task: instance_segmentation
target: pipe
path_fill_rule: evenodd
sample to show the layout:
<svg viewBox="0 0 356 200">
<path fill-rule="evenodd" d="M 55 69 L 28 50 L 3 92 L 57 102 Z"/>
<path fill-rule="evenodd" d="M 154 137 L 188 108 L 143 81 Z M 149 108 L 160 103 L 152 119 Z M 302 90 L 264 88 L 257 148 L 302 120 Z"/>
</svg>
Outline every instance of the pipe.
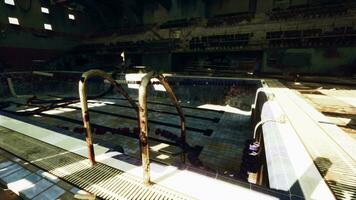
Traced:
<svg viewBox="0 0 356 200">
<path fill-rule="evenodd" d="M 254 127 L 253 139 L 257 140 L 256 139 L 256 133 L 258 128 L 265 123 L 269 122 L 284 123 L 286 122 L 285 115 L 281 115 L 279 118 L 275 119 L 268 119 L 262 120 L 256 124 L 255 129 Z"/>
<path fill-rule="evenodd" d="M 17 98 L 30 98 L 34 96 L 32 95 L 17 95 L 15 91 L 13 83 L 11 78 L 7 78 L 7 81 L 11 95 Z"/>
<path fill-rule="evenodd" d="M 95 160 L 95 156 L 92 139 L 92 131 L 90 123 L 87 100 L 87 92 L 86 94 L 87 86 L 87 81 L 89 78 L 97 76 L 103 78 L 108 81 L 115 87 L 116 91 L 123 95 L 129 102 L 136 111 L 137 112 L 138 112 L 138 108 L 135 102 L 130 98 L 128 94 L 123 88 L 120 84 L 119 84 L 110 76 L 105 72 L 101 70 L 89 70 L 83 74 L 80 81 L 79 82 L 79 91 L 80 101 L 82 109 L 82 115 L 84 128 L 86 129 L 86 140 L 88 147 L 88 154 L 92 165 L 95 165 L 96 161 Z"/>
<path fill-rule="evenodd" d="M 147 105 L 147 87 L 150 82 L 151 78 L 157 78 L 161 82 L 169 96 L 172 102 L 176 108 L 181 120 L 181 142 L 183 153 L 182 159 L 185 163 L 185 155 L 186 137 L 185 118 L 182 110 L 173 91 L 163 75 L 153 72 L 149 72 L 142 78 L 141 83 L 139 89 L 139 112 L 140 142 L 141 154 L 143 171 L 144 183 L 146 185 L 150 185 L 150 164 L 149 157 L 148 134 L 148 127 L 147 110 L 148 112 Z"/>
<path fill-rule="evenodd" d="M 41 76 L 52 77 L 53 79 L 54 74 L 52 73 L 45 72 L 39 71 L 33 71 L 32 74 Z"/>
<path fill-rule="evenodd" d="M 254 103 L 252 106 L 254 109 L 257 105 L 258 97 L 260 94 L 260 93 L 264 92 L 268 100 L 269 99 L 273 98 L 273 93 L 272 93 L 269 91 L 267 91 L 267 88 L 261 87 L 262 88 L 258 88 L 256 92 Z"/>
</svg>

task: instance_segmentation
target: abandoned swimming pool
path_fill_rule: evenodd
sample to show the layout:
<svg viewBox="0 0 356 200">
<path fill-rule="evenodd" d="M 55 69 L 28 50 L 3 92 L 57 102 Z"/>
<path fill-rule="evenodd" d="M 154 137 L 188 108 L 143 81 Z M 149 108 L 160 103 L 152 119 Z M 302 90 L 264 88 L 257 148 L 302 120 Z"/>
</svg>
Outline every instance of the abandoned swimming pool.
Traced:
<svg viewBox="0 0 356 200">
<path fill-rule="evenodd" d="M 256 90 L 262 85 L 260 80 L 202 77 L 166 76 L 183 110 L 186 119 L 187 139 L 187 164 L 209 171 L 217 172 L 237 177 L 239 173 L 246 141 L 251 138 L 253 130 L 250 123 L 251 111 L 251 105 L 254 101 Z M 15 114 L 44 126 L 55 128 L 68 135 L 79 138 L 85 139 L 85 131 L 82 120 L 80 102 L 68 103 L 35 113 L 28 112 L 37 109 L 40 101 L 42 106 L 50 106 L 53 101 L 59 101 L 63 98 L 74 97 L 78 96 L 77 87 L 80 74 L 65 74 L 66 80 L 63 73 L 56 73 L 51 77 L 33 74 L 9 74 L 2 77 L 2 86 L 6 86 L 10 77 L 13 86 L 12 90 L 8 87 L 2 87 L 2 99 L 12 105 L 3 109 L 9 113 Z M 97 99 L 91 99 L 88 103 L 92 126 L 94 130 L 93 139 L 94 143 L 102 143 L 135 158 L 140 158 L 140 146 L 137 137 L 139 129 L 137 123 L 137 114 L 126 99 L 119 94 L 111 92 Z M 150 158 L 157 162 L 175 166 L 183 164 L 180 157 L 181 150 L 178 145 L 180 128 L 179 121 L 179 116 L 164 90 L 157 85 L 153 85 L 148 95 L 148 110 Z M 100 93 L 107 90 L 109 86 L 101 79 L 92 78 L 88 83 L 89 96 Z M 132 84 L 124 84 L 123 87 L 134 100 L 138 101 L 138 85 Z M 117 77 L 118 82 L 133 80 L 137 74 L 122 74 Z M 14 96 L 14 92 L 18 94 L 27 95 L 28 98 L 21 98 Z"/>
<path fill-rule="evenodd" d="M 133 196 L 158 195 L 163 198 L 176 199 L 172 196 L 178 195 L 180 199 L 203 199 L 220 198 L 220 194 L 228 192 L 237 195 L 244 194 L 251 198 L 290 199 L 294 197 L 302 198 L 331 199 L 353 193 L 355 187 L 344 180 L 351 178 L 348 174 L 338 174 L 340 167 L 353 170 L 354 148 L 347 148 L 353 144 L 343 146 L 345 136 L 335 125 L 318 123 L 324 118 L 295 92 L 291 91 L 277 80 L 268 79 L 264 80 L 254 79 L 186 76 L 168 75 L 158 77 L 161 84 L 147 74 L 113 74 L 111 79 L 93 78 L 83 81 L 82 73 L 55 72 L 1 73 L 0 80 L 0 148 L 55 175 L 60 178 L 100 197 L 129 198 Z M 147 161 L 148 155 L 151 162 L 153 187 L 144 187 L 151 182 L 146 176 L 150 165 Z M 128 191 L 121 190 L 117 185 L 127 185 Z M 205 190 L 195 186 L 202 184 L 211 189 Z M 322 144 L 312 142 L 316 140 L 323 140 Z M 146 95 L 146 88 L 145 84 L 149 84 L 149 90 Z M 150 153 L 144 154 L 143 146 Z M 214 192 L 214 188 L 219 188 L 219 193 Z M 87 91 L 88 95 L 83 95 L 83 91 Z M 310 126 L 315 131 L 309 132 Z M 327 174 L 322 170 L 329 169 Z M 80 94 L 78 99 L 78 84 Z"/>
</svg>

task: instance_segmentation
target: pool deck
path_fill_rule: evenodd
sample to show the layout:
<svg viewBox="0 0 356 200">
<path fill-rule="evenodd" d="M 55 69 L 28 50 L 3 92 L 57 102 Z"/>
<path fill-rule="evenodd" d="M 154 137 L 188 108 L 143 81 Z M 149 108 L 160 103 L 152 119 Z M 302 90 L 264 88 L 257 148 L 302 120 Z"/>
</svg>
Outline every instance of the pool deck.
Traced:
<svg viewBox="0 0 356 200">
<path fill-rule="evenodd" d="M 283 114 L 286 119 L 286 123 L 265 123 L 263 126 L 265 136 L 267 162 L 271 161 L 268 167 L 277 169 L 270 169 L 269 172 L 276 172 L 269 174 L 270 180 L 277 180 L 271 188 L 279 188 L 290 187 L 297 180 L 302 191 L 309 196 L 314 195 L 315 189 L 319 187 L 323 178 L 337 199 L 353 199 L 356 195 L 356 141 L 348 134 L 334 124 L 295 91 L 289 89 L 278 81 L 274 80 L 266 80 L 268 87 L 266 90 L 270 93 L 271 99 L 264 107 L 265 112 L 262 111 L 262 117 L 268 118 L 272 117 L 277 118 Z M 284 161 L 289 161 L 290 168 L 284 168 L 289 163 Z M 328 194 L 325 186 L 325 191 L 321 194 Z M 319 170 L 319 176 L 315 174 Z M 275 135 L 267 134 L 270 132 Z M 284 175 L 285 181 L 281 175 Z M 281 150 L 282 152 L 278 155 Z"/>
</svg>

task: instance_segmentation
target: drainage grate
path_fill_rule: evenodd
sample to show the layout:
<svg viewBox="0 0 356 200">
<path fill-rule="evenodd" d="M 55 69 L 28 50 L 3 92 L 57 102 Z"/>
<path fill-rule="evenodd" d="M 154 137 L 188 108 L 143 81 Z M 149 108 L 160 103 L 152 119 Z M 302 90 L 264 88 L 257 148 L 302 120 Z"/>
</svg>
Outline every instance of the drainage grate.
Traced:
<svg viewBox="0 0 356 200">
<path fill-rule="evenodd" d="M 6 128 L 0 126 L 0 148 L 12 153 L 21 158 L 57 176 L 95 195 L 104 199 L 176 199 L 184 200 L 193 198 L 181 193 L 177 192 L 156 184 L 147 187 L 142 184 L 142 179 L 139 178 L 103 164 L 99 163 L 92 167 L 91 168 L 89 160 L 83 157 L 51 145 L 45 143 Z"/>
</svg>

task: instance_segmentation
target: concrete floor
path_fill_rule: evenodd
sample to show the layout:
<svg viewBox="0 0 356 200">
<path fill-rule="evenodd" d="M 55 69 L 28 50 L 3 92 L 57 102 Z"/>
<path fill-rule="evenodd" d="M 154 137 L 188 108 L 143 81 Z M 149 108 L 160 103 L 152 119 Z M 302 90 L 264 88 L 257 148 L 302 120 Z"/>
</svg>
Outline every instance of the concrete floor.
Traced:
<svg viewBox="0 0 356 200">
<path fill-rule="evenodd" d="M 323 114 L 333 123 L 339 127 L 344 131 L 350 136 L 356 140 L 356 86 L 347 86 L 343 85 L 333 84 L 302 82 L 298 82 L 297 84 L 293 82 L 283 82 L 287 87 L 293 90 L 310 104 Z"/>
</svg>

